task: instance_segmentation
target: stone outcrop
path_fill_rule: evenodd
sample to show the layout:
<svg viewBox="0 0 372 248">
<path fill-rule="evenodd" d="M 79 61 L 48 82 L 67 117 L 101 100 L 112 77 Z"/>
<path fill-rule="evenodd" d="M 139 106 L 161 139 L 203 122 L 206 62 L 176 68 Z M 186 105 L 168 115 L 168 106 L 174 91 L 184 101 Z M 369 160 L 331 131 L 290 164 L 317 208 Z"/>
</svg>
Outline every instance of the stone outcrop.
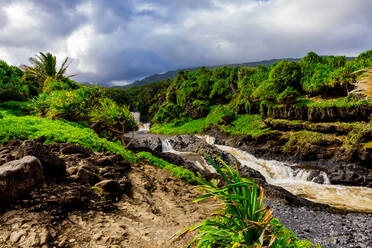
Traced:
<svg viewBox="0 0 372 248">
<path fill-rule="evenodd" d="M 298 108 L 292 105 L 290 106 L 284 106 L 271 108 L 263 107 L 263 114 L 268 117 L 276 119 L 305 120 L 315 122 L 342 121 L 367 121 L 371 120 L 372 110 L 372 106 L 366 105 L 362 105 L 350 107 L 338 107 L 334 106 L 330 107 L 304 107 Z"/>
<path fill-rule="evenodd" d="M 43 169 L 39 159 L 33 156 L 26 156 L 19 160 L 14 160 L 6 163 L 0 166 L 0 205 L 13 201 L 21 197 L 29 192 L 34 189 L 36 185 L 43 181 L 44 178 Z"/>
<path fill-rule="evenodd" d="M 42 164 L 45 177 L 52 178 L 64 176 L 66 168 L 64 161 L 60 158 L 53 154 L 47 146 L 35 141 L 26 140 L 19 146 L 18 151 L 15 158 L 21 158 L 28 155 L 34 156 L 38 158 Z"/>
</svg>

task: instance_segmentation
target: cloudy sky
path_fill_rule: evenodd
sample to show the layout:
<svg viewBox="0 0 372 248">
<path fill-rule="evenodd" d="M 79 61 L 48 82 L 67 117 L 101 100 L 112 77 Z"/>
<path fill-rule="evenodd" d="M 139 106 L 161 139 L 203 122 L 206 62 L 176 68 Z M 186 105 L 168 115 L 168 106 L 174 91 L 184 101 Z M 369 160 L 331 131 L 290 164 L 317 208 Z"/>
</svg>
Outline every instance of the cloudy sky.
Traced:
<svg viewBox="0 0 372 248">
<path fill-rule="evenodd" d="M 49 51 L 55 54 L 61 59 L 67 56 L 72 59 L 70 73 L 79 74 L 74 79 L 80 82 L 93 82 L 101 84 L 124 84 L 147 75 L 166 71 L 202 65 L 214 65 L 255 61 L 274 58 L 293 57 L 301 57 L 311 50 L 321 54 L 332 54 L 354 56 L 365 50 L 372 49 L 372 0 L 205 0 L 81 0 L 0 0 L 0 58 L 14 65 L 27 64 L 30 57 L 41 51 Z"/>
</svg>

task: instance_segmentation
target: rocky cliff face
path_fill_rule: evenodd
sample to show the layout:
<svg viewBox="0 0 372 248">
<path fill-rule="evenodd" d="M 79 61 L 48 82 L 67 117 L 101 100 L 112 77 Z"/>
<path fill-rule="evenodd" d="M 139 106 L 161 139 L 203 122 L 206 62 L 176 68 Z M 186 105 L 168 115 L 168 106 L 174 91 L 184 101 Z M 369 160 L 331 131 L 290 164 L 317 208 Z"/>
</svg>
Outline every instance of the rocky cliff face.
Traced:
<svg viewBox="0 0 372 248">
<path fill-rule="evenodd" d="M 302 107 L 298 108 L 292 105 L 290 106 L 283 106 L 271 108 L 263 107 L 263 115 L 271 118 L 278 119 L 303 120 L 317 122 L 340 121 L 370 121 L 372 114 L 372 106 L 368 105 L 363 105 L 352 107 L 338 107 L 334 106 L 330 107 Z"/>
</svg>

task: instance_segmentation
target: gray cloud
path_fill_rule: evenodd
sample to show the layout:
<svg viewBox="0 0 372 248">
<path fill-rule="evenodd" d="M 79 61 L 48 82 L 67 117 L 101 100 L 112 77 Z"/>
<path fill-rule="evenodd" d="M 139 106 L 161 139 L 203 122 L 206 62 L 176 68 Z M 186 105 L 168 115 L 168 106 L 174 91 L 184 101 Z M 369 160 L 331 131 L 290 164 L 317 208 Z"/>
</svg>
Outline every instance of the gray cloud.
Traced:
<svg viewBox="0 0 372 248">
<path fill-rule="evenodd" d="M 335 54 L 356 55 L 361 52 L 372 48 L 372 19 L 370 15 L 372 0 L 314 0 L 310 1 L 276 0 L 263 1 L 245 0 L 226 1 L 220 0 L 187 0 L 182 1 L 164 0 L 151 1 L 145 0 L 115 0 L 111 1 L 97 0 L 34 0 L 30 1 L 18 0 L 8 1 L 0 0 L 0 58 L 17 65 L 27 63 L 27 59 L 40 51 L 51 51 L 61 58 L 68 55 L 73 61 L 70 71 L 79 75 L 75 80 L 82 81 L 89 81 L 107 84 L 113 81 L 130 81 L 150 74 L 192 66 L 234 63 L 284 57 L 302 57 L 309 51 L 314 51 L 320 54 Z"/>
</svg>

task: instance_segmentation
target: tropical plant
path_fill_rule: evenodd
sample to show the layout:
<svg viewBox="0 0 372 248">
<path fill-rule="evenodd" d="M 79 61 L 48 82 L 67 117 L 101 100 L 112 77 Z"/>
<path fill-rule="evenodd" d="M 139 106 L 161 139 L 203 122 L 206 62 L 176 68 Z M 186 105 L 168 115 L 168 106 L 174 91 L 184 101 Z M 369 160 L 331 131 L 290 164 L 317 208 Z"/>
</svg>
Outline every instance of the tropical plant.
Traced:
<svg viewBox="0 0 372 248">
<path fill-rule="evenodd" d="M 64 76 L 69 66 L 68 62 L 69 58 L 67 57 L 64 59 L 59 69 L 57 71 L 57 61 L 56 56 L 49 52 L 45 53 L 41 52 L 33 57 L 28 58 L 32 66 L 24 65 L 20 66 L 24 71 L 26 79 L 38 81 L 41 86 L 44 87 L 44 83 L 48 76 L 57 80 L 61 80 L 71 77 L 75 75 Z"/>
<path fill-rule="evenodd" d="M 100 136 L 105 136 L 111 140 L 115 141 L 119 139 L 124 147 L 127 148 L 134 139 L 135 131 L 137 124 L 133 116 L 130 112 L 128 106 L 124 105 L 121 106 L 117 104 L 112 100 L 108 98 L 102 98 L 99 105 L 95 107 L 90 111 L 89 116 L 90 127 L 96 131 Z M 128 129 L 133 131 L 132 138 L 128 144 L 125 144 L 124 134 Z"/>
<path fill-rule="evenodd" d="M 218 161 L 223 165 L 221 169 L 214 160 L 207 156 L 206 157 L 209 161 L 219 173 L 226 183 L 224 187 L 218 187 L 216 182 L 210 182 L 201 177 L 197 180 L 202 184 L 203 190 L 207 193 L 194 201 L 197 202 L 212 197 L 216 198 L 223 203 L 223 208 L 214 212 L 215 217 L 188 228 L 179 234 L 181 237 L 186 234 L 193 231 L 198 230 L 199 232 L 192 240 L 187 247 L 191 247 L 193 243 L 197 243 L 196 247 L 248 247 L 256 243 L 264 244 L 271 246 L 275 240 L 274 236 L 269 237 L 265 235 L 268 225 L 273 217 L 269 208 L 263 206 L 263 199 L 264 191 L 262 187 L 256 185 L 254 181 L 241 177 L 238 170 L 234 171 L 221 159 L 217 157 Z"/>
</svg>

